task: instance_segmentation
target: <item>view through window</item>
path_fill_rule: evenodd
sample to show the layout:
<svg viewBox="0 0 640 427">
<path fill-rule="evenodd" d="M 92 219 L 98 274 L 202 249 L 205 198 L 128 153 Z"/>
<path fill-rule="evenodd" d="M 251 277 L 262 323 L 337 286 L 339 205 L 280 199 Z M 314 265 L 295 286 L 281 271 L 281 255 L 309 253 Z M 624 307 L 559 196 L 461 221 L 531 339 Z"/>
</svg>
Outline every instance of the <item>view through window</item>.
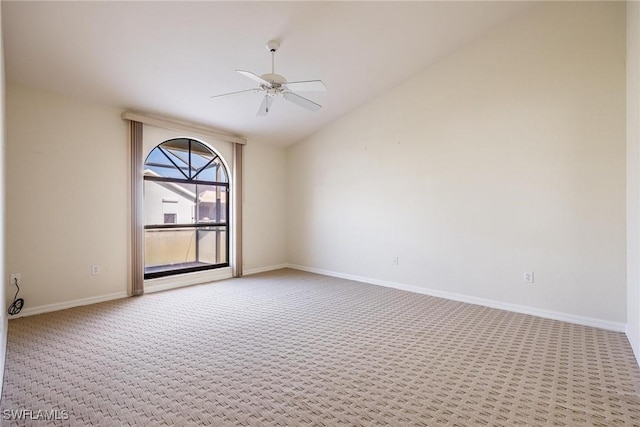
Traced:
<svg viewBox="0 0 640 427">
<path fill-rule="evenodd" d="M 201 142 L 187 138 L 178 138 L 163 142 L 152 150 L 145 161 L 144 180 L 145 250 L 145 279 L 228 266 L 229 242 L 229 184 L 228 173 L 219 156 Z"/>
</svg>

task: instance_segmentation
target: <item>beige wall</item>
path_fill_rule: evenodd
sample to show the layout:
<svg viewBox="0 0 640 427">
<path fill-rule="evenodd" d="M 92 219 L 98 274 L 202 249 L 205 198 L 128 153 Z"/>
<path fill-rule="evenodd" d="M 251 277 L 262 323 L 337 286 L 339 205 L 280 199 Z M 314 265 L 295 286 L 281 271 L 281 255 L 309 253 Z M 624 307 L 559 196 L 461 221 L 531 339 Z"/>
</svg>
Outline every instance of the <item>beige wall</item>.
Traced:
<svg viewBox="0 0 640 427">
<path fill-rule="evenodd" d="M 638 290 L 625 282 L 625 50 L 624 3 L 562 3 L 542 5 L 478 40 L 287 150 L 251 140 L 246 148 L 244 216 L 244 269 L 254 271 L 289 262 L 307 267 L 616 322 L 626 322 L 626 296 Z M 7 89 L 7 272 L 22 272 L 26 308 L 124 293 L 128 279 L 128 159 L 126 123 L 120 119 L 121 110 L 83 103 L 58 95 L 10 84 Z M 522 284 L 522 272 L 535 271 L 536 284 Z M 90 276 L 91 264 L 102 264 L 101 276 Z M 397 255 L 399 266 L 391 265 Z"/>
<path fill-rule="evenodd" d="M 627 97 L 627 279 L 628 283 L 627 292 L 627 336 L 637 357 L 640 361 L 640 2 L 627 2 L 627 70 L 626 79 Z"/>
<path fill-rule="evenodd" d="M 2 5 L 0 2 L 0 278 L 2 278 L 2 283 L 7 284 L 5 269 L 5 185 L 6 181 L 5 176 L 5 86 L 4 63 L 4 51 L 2 37 L 2 18 L 1 13 Z M 8 306 L 6 297 L 4 292 L 0 292 L 0 394 L 2 393 L 7 337 L 8 322 L 6 308 Z M 12 296 L 9 301 L 13 301 Z"/>
<path fill-rule="evenodd" d="M 287 199 L 289 258 L 292 263 L 314 269 L 406 285 L 623 324 L 626 320 L 625 217 L 625 3 L 547 3 L 495 30 L 287 150 Z M 535 284 L 523 284 L 523 272 L 535 271 Z M 399 257 L 399 266 L 393 266 L 392 257 Z"/>
<path fill-rule="evenodd" d="M 11 160 L 7 166 L 7 217 L 8 271 L 22 273 L 25 309 L 79 300 L 124 295 L 127 290 L 129 246 L 129 161 L 127 123 L 120 118 L 122 110 L 82 102 L 55 94 L 9 83 L 7 94 L 8 143 L 7 155 Z M 253 269 L 286 263 L 284 210 L 285 164 L 284 149 L 250 142 L 246 149 L 244 232 L 245 268 Z M 176 135 L 145 126 L 145 141 L 149 147 L 157 139 L 159 143 Z M 206 140 L 212 145 L 228 164 L 232 161 L 232 149 Z M 102 265 L 102 275 L 91 276 L 92 264 Z M 5 294 L 13 296 L 8 288 Z"/>
<path fill-rule="evenodd" d="M 22 272 L 22 292 L 25 299 L 25 309 L 67 301 L 126 292 L 128 277 L 128 208 L 129 204 L 127 124 L 120 118 L 121 110 L 112 108 L 83 104 L 69 98 L 10 84 L 7 88 L 7 127 L 8 133 L 7 156 L 7 235 L 7 267 L 10 272 Z M 92 264 L 101 265 L 102 275 L 91 276 Z"/>
<path fill-rule="evenodd" d="M 285 210 L 286 164 L 285 149 L 263 143 L 259 141 L 250 141 L 245 148 L 245 157 L 244 180 L 245 188 L 243 212 L 244 218 L 244 264 L 245 274 L 267 267 L 281 265 L 287 262 Z"/>
</svg>

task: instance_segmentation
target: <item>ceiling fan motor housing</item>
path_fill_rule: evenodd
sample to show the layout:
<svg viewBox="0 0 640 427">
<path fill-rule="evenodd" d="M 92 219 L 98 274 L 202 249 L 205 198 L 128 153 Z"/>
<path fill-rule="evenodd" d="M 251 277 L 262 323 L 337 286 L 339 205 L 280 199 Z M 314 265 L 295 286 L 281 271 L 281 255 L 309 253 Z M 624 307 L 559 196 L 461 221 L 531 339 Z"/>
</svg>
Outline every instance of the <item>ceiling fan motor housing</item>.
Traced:
<svg viewBox="0 0 640 427">
<path fill-rule="evenodd" d="M 280 46 L 280 44 L 278 41 L 274 40 L 270 40 L 269 42 L 268 40 L 266 47 L 268 51 L 272 52 L 276 52 Z"/>
<path fill-rule="evenodd" d="M 262 74 L 261 78 L 267 81 L 273 85 L 282 86 L 280 85 L 286 84 L 287 81 L 285 77 L 281 75 L 272 73 Z"/>
</svg>

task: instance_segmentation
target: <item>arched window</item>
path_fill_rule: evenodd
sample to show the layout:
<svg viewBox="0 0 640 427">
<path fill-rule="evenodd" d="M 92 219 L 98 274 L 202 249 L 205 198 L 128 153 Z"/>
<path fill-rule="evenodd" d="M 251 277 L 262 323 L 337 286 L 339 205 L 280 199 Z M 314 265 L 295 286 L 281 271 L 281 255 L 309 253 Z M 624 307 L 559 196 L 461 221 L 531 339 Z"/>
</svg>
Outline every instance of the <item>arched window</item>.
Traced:
<svg viewBox="0 0 640 427">
<path fill-rule="evenodd" d="M 145 256 L 145 279 L 229 266 L 229 177 L 226 167 L 218 155 L 201 142 L 188 138 L 178 138 L 163 142 L 152 150 L 145 161 L 144 176 Z"/>
</svg>

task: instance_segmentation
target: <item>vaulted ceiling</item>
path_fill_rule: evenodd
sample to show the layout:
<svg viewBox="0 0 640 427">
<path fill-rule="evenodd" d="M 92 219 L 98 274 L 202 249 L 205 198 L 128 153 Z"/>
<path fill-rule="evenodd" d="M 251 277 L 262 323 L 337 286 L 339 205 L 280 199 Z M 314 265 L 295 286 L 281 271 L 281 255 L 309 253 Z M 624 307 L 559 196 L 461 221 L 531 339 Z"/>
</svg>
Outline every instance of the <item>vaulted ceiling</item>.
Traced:
<svg viewBox="0 0 640 427">
<path fill-rule="evenodd" d="M 524 2 L 182 2 L 6 2 L 1 3 L 7 80 L 105 105 L 159 114 L 212 126 L 236 135 L 286 146 L 295 142 L 387 90 L 530 6 Z M 256 87 L 251 81 L 236 73 L 236 69 L 249 70 L 259 75 L 270 71 L 270 54 L 264 46 L 269 39 L 278 39 L 282 44 L 276 56 L 276 72 L 291 80 L 322 79 L 328 88 L 327 93 L 305 93 L 308 97 L 324 107 L 315 114 L 279 98 L 267 117 L 255 116 L 262 98 L 258 92 L 231 98 L 210 99 L 211 95 Z"/>
</svg>

